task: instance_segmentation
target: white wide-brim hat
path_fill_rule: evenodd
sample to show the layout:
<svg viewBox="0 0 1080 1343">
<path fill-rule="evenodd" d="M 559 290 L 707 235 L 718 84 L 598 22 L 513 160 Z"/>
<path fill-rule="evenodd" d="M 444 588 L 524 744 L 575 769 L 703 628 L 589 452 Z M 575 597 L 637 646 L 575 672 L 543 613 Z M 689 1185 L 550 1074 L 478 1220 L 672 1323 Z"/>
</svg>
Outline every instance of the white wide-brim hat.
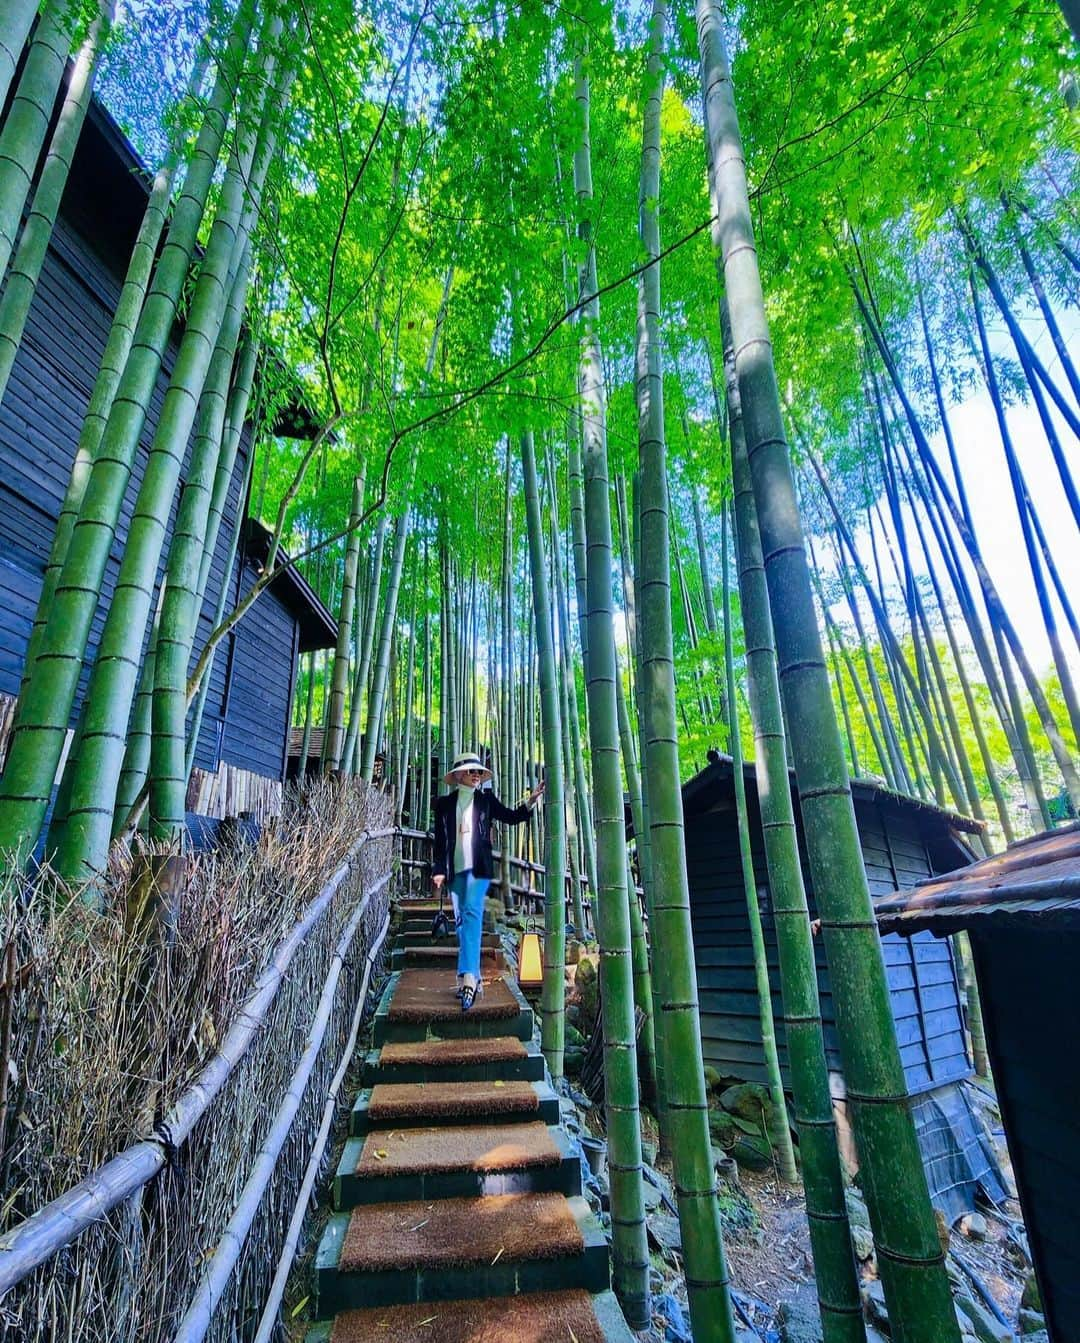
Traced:
<svg viewBox="0 0 1080 1343">
<path fill-rule="evenodd" d="M 478 770 L 482 772 L 482 782 L 486 782 L 493 778 L 493 773 L 474 752 L 466 752 L 456 757 L 451 766 L 443 778 L 443 783 L 450 784 L 456 781 L 454 777 L 459 771 L 470 770 Z"/>
</svg>

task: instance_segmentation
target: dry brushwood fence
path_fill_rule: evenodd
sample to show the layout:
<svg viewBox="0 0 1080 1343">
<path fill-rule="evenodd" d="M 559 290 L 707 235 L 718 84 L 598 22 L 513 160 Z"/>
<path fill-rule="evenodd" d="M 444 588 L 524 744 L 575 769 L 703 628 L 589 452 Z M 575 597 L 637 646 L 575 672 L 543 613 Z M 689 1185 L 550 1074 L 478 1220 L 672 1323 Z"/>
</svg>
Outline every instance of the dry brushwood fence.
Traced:
<svg viewBox="0 0 1080 1343">
<path fill-rule="evenodd" d="M 278 1306 L 302 1227 L 387 930 L 395 848 L 389 799 L 361 784 L 327 783 L 287 800 L 284 816 L 253 845 L 236 844 L 193 860 L 174 945 L 152 948 L 126 932 L 124 914 L 130 871 L 114 869 L 103 914 L 74 899 L 57 911 L 44 896 L 23 907 L 10 892 L 0 908 L 0 1068 L 0 1340 L 53 1339 L 141 1343 L 162 1338 L 269 1341 L 281 1337 Z"/>
</svg>

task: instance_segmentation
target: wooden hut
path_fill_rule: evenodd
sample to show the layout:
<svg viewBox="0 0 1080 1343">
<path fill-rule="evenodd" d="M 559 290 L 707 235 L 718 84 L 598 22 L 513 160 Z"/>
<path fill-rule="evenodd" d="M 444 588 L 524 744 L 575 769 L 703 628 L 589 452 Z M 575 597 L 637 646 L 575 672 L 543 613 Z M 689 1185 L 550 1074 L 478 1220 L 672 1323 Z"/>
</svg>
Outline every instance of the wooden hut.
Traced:
<svg viewBox="0 0 1080 1343">
<path fill-rule="evenodd" d="M 1050 1337 L 1053 1343 L 1071 1343 L 1080 1338 L 1080 1245 L 1076 1233 L 1080 1191 L 1080 1080 L 1069 1059 L 1070 1042 L 1080 1037 L 1080 822 L 1018 842 L 1005 851 L 958 872 L 877 899 L 878 923 L 887 937 L 946 939 L 960 929 L 969 933 L 979 987 L 989 1059 Z"/>
<path fill-rule="evenodd" d="M 975 1185 L 983 1181 L 996 1197 L 1001 1191 L 973 1117 L 956 1086 L 972 1074 L 966 1039 L 963 998 L 951 945 L 928 934 L 915 938 L 883 937 L 882 944 L 902 1061 L 933 1194 L 950 1218 L 971 1207 Z M 766 1080 L 753 959 L 739 850 L 732 760 L 722 755 L 683 787 L 692 924 L 697 964 L 704 1060 L 725 1076 L 752 1081 Z M 968 841 L 982 831 L 980 823 L 888 790 L 871 780 L 854 780 L 851 791 L 871 894 L 882 894 L 967 865 L 975 858 Z M 781 1067 L 787 1083 L 788 1067 L 777 949 L 754 767 L 744 766 L 755 882 L 763 918 Z M 835 1015 L 823 942 L 818 938 L 816 948 L 825 1042 L 833 1089 L 842 1110 L 843 1078 Z M 795 813 L 811 918 L 818 916 L 796 795 Z"/>
<path fill-rule="evenodd" d="M 3 754 L 45 566 L 84 415 L 147 196 L 149 179 L 133 150 L 102 105 L 95 100 L 87 118 L 8 388 L 0 406 L 0 760 Z M 189 802 L 194 810 L 217 817 L 249 810 L 264 818 L 279 809 L 286 762 L 289 707 L 299 652 L 334 644 L 337 625 L 300 576 L 290 570 L 263 595 L 218 651 L 199 740 Z M 242 492 L 252 445 L 245 429 L 212 566 L 196 642 L 202 648 L 223 583 L 238 597 L 250 587 L 266 554 L 266 529 L 252 524 L 230 573 L 224 572 L 235 520 L 247 504 Z M 134 504 L 181 333 L 175 331 L 151 405 L 106 573 L 71 726 L 74 722 L 116 580 Z M 294 407 L 279 432 L 310 434 L 310 423 Z"/>
</svg>

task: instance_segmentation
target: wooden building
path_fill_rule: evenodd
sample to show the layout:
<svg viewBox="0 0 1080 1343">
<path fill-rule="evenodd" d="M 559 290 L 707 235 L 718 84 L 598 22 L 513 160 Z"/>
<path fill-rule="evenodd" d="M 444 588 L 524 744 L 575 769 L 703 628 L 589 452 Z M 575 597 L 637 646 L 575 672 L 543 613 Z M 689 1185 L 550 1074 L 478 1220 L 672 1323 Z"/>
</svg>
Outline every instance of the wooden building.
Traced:
<svg viewBox="0 0 1080 1343">
<path fill-rule="evenodd" d="M 147 196 L 149 180 L 137 156 L 101 104 L 95 101 L 87 118 L 11 379 L 0 408 L 0 760 L 2 756 L 47 558 L 85 412 Z M 264 817 L 279 808 L 287 756 L 288 717 L 299 652 L 335 644 L 336 624 L 303 579 L 290 569 L 258 602 L 218 650 L 198 744 L 189 803 L 211 817 L 248 809 Z M 242 496 L 252 444 L 245 429 L 211 570 L 195 647 L 202 648 L 223 583 L 237 597 L 250 588 L 266 555 L 266 529 L 251 523 L 231 572 L 224 572 L 235 520 L 248 501 Z M 178 345 L 179 328 L 168 349 L 147 420 L 104 579 L 102 599 L 93 625 L 76 707 L 77 713 L 118 572 L 131 515 Z"/>
<path fill-rule="evenodd" d="M 898 890 L 875 901 L 880 926 L 887 937 L 946 939 L 958 930 L 968 931 L 973 952 L 991 1068 L 1051 1343 L 1071 1343 L 1080 1338 L 1080 1244 L 1076 1232 L 1080 1192 L 1080 1075 L 1068 1059 L 1080 1033 L 1080 822 L 1017 842 L 1006 851 L 956 873 L 922 883 L 913 890 Z"/>
<path fill-rule="evenodd" d="M 926 934 L 911 938 L 885 936 L 882 944 L 903 1066 L 933 1194 L 950 1218 L 970 1207 L 976 1183 L 985 1182 L 995 1195 L 1001 1191 L 969 1108 L 958 1094 L 955 1085 L 972 1074 L 966 1039 L 963 999 L 951 944 Z M 724 1076 L 753 1081 L 766 1080 L 752 950 L 739 852 L 733 766 L 729 757 L 719 757 L 683 787 L 692 926 L 696 956 L 704 1059 Z M 888 790 L 872 781 L 854 780 L 852 790 L 864 862 L 872 895 L 885 893 L 967 865 L 975 858 L 967 842 L 981 831 L 980 823 Z M 754 767 L 744 766 L 755 877 L 768 957 L 781 1070 L 789 1084 L 778 956 Z M 842 1106 L 843 1076 L 834 1008 L 823 942 L 817 938 L 816 951 L 826 1051 L 835 1096 Z M 817 913 L 796 795 L 795 812 L 811 918 Z"/>
</svg>

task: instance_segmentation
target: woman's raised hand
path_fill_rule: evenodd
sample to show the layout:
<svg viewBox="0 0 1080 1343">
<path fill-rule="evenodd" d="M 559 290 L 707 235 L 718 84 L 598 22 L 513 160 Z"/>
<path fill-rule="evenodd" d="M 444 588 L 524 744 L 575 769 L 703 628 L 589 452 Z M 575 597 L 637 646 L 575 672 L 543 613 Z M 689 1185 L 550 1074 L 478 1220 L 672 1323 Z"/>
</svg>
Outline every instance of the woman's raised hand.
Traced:
<svg viewBox="0 0 1080 1343">
<path fill-rule="evenodd" d="M 542 779 L 541 781 L 528 797 L 526 804 L 531 810 L 535 807 L 546 789 L 546 779 Z"/>
</svg>

